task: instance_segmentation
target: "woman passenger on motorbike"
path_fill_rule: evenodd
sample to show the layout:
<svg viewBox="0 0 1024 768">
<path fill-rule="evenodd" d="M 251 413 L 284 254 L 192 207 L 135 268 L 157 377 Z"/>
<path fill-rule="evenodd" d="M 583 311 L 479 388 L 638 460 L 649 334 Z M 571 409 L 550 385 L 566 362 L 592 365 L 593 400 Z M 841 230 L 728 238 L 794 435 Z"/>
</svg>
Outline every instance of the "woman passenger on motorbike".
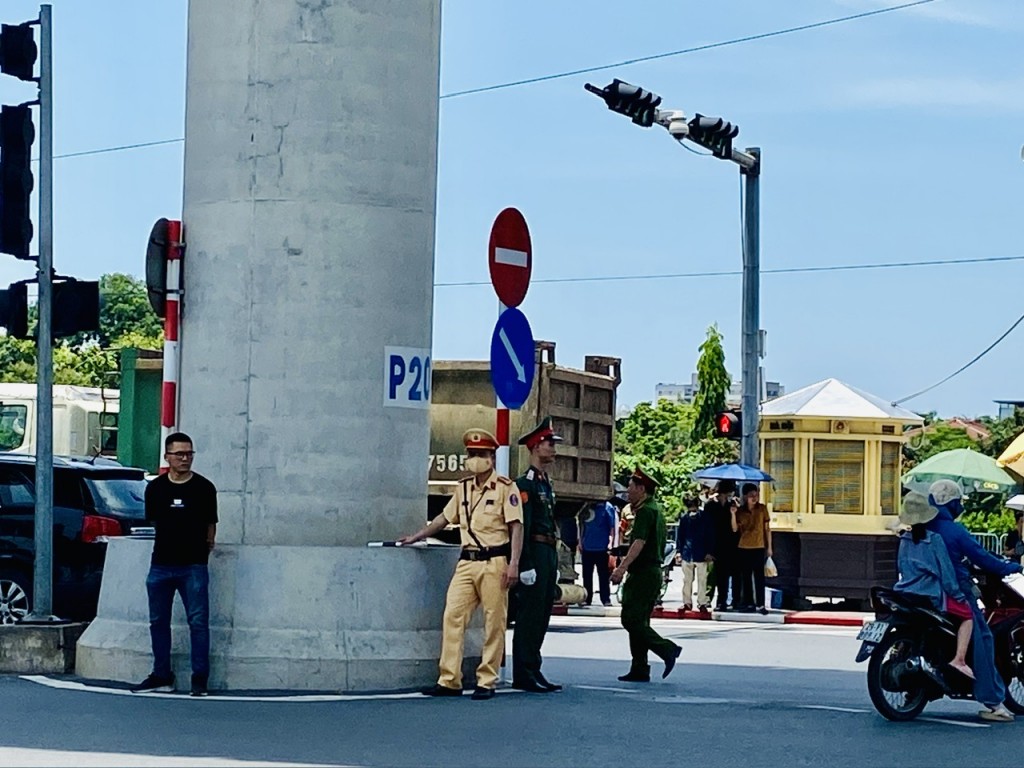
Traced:
<svg viewBox="0 0 1024 768">
<path fill-rule="evenodd" d="M 919 595 L 928 598 L 935 609 L 961 621 L 957 634 L 956 653 L 949 666 L 973 680 L 975 676 L 965 660 L 973 628 L 973 614 L 957 579 L 955 570 L 944 542 L 938 534 L 930 533 L 925 526 L 939 513 L 922 494 L 911 492 L 905 497 L 900 517 L 901 522 L 910 528 L 901 532 L 898 554 L 899 581 L 895 586 L 895 590 Z"/>
</svg>

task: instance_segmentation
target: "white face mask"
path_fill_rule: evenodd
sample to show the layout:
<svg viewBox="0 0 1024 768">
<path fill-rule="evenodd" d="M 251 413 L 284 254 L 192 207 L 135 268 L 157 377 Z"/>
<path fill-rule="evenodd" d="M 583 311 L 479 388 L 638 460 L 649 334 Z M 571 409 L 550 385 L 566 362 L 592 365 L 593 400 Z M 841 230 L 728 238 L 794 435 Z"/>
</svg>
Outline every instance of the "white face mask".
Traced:
<svg viewBox="0 0 1024 768">
<path fill-rule="evenodd" d="M 489 471 L 493 468 L 493 459 L 489 457 L 474 456 L 468 458 L 465 465 L 468 470 L 474 474 L 480 474 Z"/>
</svg>

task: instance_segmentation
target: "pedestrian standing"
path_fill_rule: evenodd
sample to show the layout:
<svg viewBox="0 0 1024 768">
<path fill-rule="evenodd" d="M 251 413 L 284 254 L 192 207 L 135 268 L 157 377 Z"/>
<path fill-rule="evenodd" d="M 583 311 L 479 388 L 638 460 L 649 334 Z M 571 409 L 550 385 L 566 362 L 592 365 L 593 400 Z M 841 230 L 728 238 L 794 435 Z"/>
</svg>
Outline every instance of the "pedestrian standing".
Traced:
<svg viewBox="0 0 1024 768">
<path fill-rule="evenodd" d="M 153 665 L 151 674 L 132 690 L 137 693 L 175 690 L 175 679 L 171 664 L 171 618 L 175 592 L 181 595 L 190 632 L 191 670 L 191 696 L 207 697 L 210 670 L 209 601 L 208 593 L 209 583 L 208 558 L 215 546 L 217 515 L 217 490 L 211 481 L 192 470 L 195 453 L 191 437 L 178 431 L 166 437 L 164 457 L 168 464 L 168 471 L 150 482 L 145 490 L 145 516 L 155 529 L 154 545 L 146 585 L 148 596 Z"/>
<path fill-rule="evenodd" d="M 472 473 L 457 484 L 455 493 L 441 513 L 417 533 L 397 540 L 400 545 L 408 545 L 437 534 L 449 524 L 458 525 L 462 547 L 458 563 L 448 589 L 442 627 L 442 643 L 437 684 L 422 691 L 426 696 L 461 696 L 465 631 L 477 607 L 482 607 L 484 623 L 484 641 L 472 699 L 485 700 L 493 697 L 504 652 L 508 604 L 507 592 L 519 579 L 519 559 L 522 546 L 522 506 L 514 482 L 494 471 L 497 441 L 491 433 L 481 429 L 470 429 L 462 435 L 467 457 L 465 467 Z"/>
<path fill-rule="evenodd" d="M 771 532 L 767 507 L 760 503 L 758 486 L 750 482 L 742 487 L 743 496 L 741 508 L 732 510 L 731 528 L 738 534 L 737 551 L 737 561 L 740 587 L 738 600 L 740 611 L 767 613 L 765 606 L 765 559 L 772 556 Z"/>
<path fill-rule="evenodd" d="M 666 678 L 674 667 L 682 649 L 671 641 L 660 636 L 650 625 L 650 616 L 660 595 L 663 581 L 662 558 L 665 547 L 666 527 L 662 512 L 653 497 L 658 484 L 638 467 L 630 479 L 628 487 L 629 501 L 634 513 L 629 550 L 611 576 L 612 583 L 619 584 L 624 578 L 622 601 L 621 624 L 628 633 L 632 661 L 629 673 L 618 678 L 622 682 L 650 682 L 648 655 L 651 651 L 663 660 L 665 666 L 661 677 Z"/>
<path fill-rule="evenodd" d="M 714 561 L 715 584 L 717 593 L 715 610 L 724 611 L 730 607 L 727 602 L 731 591 L 733 603 L 732 607 L 737 607 L 739 602 L 739 585 L 736 576 L 738 534 L 732 529 L 732 518 L 733 510 L 738 508 L 740 502 L 735 498 L 736 484 L 731 480 L 723 480 L 718 483 L 715 497 L 705 504 L 705 511 L 710 519 L 713 532 L 713 545 L 711 551 Z"/>
<path fill-rule="evenodd" d="M 702 613 L 709 613 L 708 584 L 707 580 L 708 568 L 711 558 L 710 546 L 713 542 L 713 534 L 709 517 L 699 505 L 700 501 L 698 497 L 688 497 L 684 502 L 686 509 L 680 517 L 677 530 L 677 552 L 683 576 L 682 594 L 684 611 L 692 610 L 693 606 L 694 582 L 696 581 L 698 611 Z"/>
<path fill-rule="evenodd" d="M 526 446 L 530 453 L 530 467 L 516 482 L 523 504 L 524 543 L 520 561 L 521 581 L 516 591 L 517 609 L 513 639 L 513 688 L 535 693 L 546 693 L 561 690 L 562 686 L 548 682 L 541 670 L 542 658 L 541 649 L 549 624 L 557 587 L 557 543 L 554 511 L 555 495 L 548 472 L 555 459 L 557 443 L 562 439 L 553 432 L 551 417 L 546 417 L 535 429 L 519 439 L 519 444 Z"/>
<path fill-rule="evenodd" d="M 601 604 L 607 607 L 611 605 L 609 558 L 610 549 L 615 529 L 615 508 L 610 502 L 598 502 L 589 506 L 580 520 L 580 539 L 583 585 L 587 594 L 586 604 L 591 606 L 593 598 L 593 575 L 596 570 Z"/>
</svg>

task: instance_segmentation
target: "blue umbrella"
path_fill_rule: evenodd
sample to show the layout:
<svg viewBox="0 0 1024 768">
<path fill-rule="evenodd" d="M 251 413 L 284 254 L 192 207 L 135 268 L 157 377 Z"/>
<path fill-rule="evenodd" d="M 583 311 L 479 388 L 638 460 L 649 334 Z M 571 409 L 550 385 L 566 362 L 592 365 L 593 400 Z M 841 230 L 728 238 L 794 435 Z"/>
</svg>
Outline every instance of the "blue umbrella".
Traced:
<svg viewBox="0 0 1024 768">
<path fill-rule="evenodd" d="M 742 464 L 733 463 L 712 466 L 696 471 L 692 478 L 699 480 L 712 480 L 716 481 L 725 480 L 756 482 L 771 482 L 775 479 L 759 468 Z"/>
</svg>

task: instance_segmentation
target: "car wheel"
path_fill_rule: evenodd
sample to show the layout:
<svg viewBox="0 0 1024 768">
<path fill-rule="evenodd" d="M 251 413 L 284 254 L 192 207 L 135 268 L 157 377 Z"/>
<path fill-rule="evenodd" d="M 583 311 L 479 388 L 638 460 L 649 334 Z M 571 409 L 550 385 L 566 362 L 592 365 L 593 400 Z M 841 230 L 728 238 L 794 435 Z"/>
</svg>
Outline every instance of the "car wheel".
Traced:
<svg viewBox="0 0 1024 768">
<path fill-rule="evenodd" d="M 0 570 L 0 624 L 7 625 L 14 624 L 27 616 L 31 608 L 31 579 L 23 572 L 11 570 Z"/>
</svg>

